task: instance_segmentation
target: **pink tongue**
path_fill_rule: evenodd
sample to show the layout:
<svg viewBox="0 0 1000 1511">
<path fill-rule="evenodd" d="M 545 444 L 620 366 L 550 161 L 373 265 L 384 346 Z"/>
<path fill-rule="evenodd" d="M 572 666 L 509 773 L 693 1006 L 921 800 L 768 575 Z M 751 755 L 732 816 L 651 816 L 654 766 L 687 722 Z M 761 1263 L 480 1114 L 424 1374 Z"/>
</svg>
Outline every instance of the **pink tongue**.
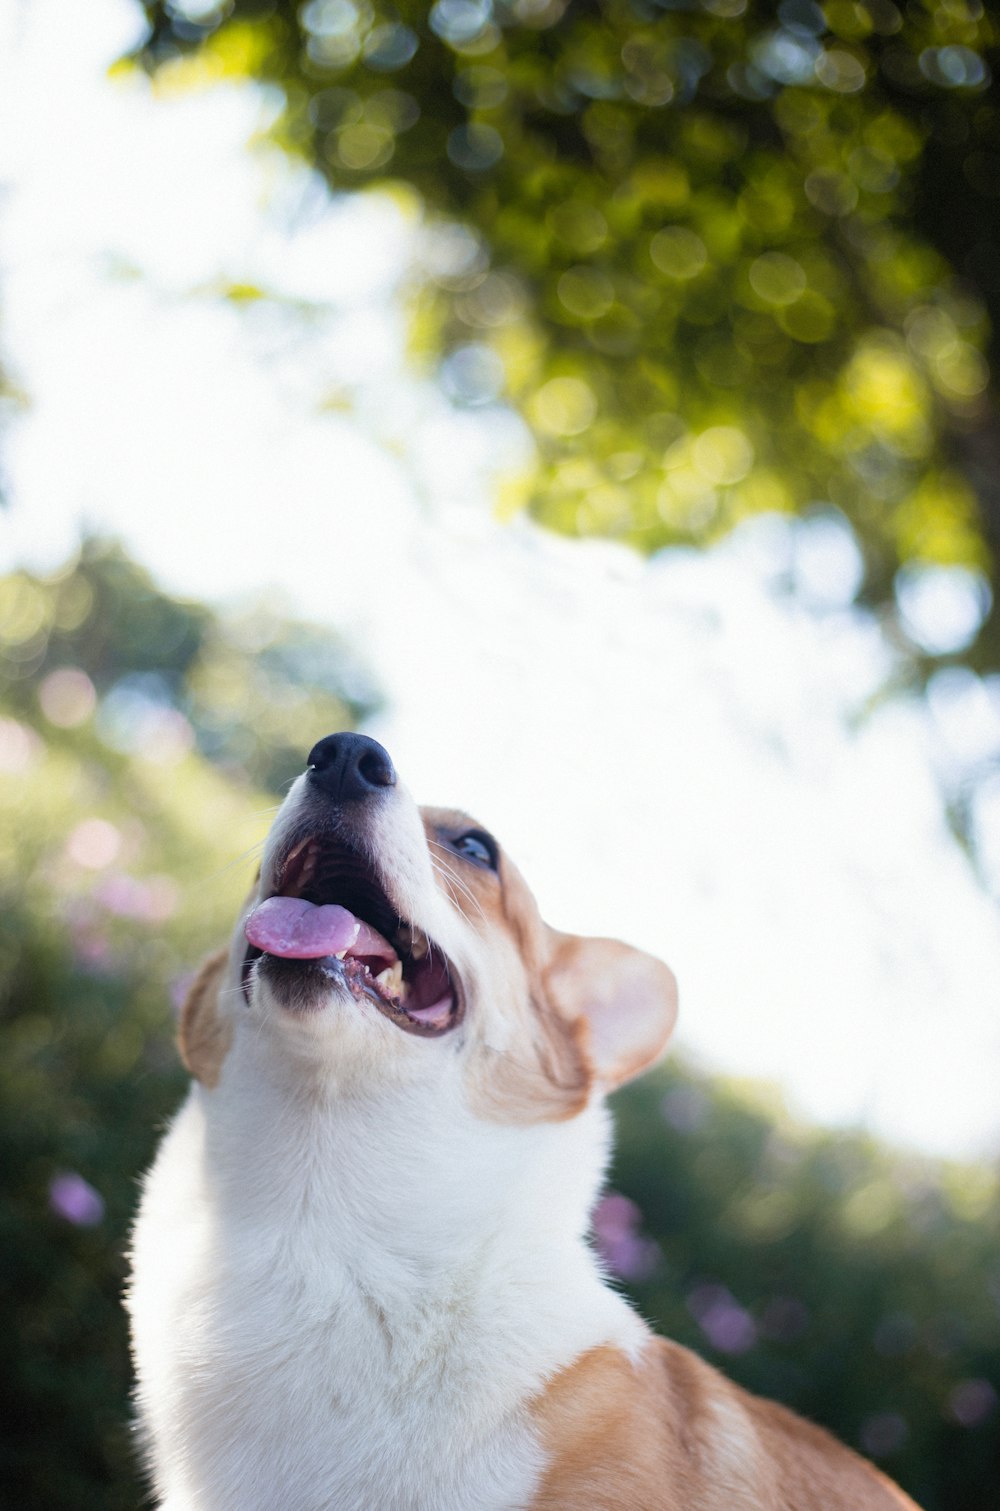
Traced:
<svg viewBox="0 0 1000 1511">
<path fill-rule="evenodd" d="M 390 965 L 397 959 L 395 952 L 382 936 L 340 905 L 315 905 L 303 899 L 275 895 L 261 903 L 248 917 L 245 924 L 245 933 L 250 944 L 266 953 L 284 958 L 309 959 L 349 952 L 352 956 L 382 960 Z"/>
</svg>

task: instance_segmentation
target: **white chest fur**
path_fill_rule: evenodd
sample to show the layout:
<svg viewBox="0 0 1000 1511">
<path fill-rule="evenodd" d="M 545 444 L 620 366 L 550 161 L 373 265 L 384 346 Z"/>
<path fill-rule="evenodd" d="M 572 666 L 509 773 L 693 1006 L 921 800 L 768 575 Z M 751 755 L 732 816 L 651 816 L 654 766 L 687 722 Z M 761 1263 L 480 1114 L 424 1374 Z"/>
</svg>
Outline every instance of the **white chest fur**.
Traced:
<svg viewBox="0 0 1000 1511">
<path fill-rule="evenodd" d="M 528 1505 L 544 1465 L 527 1405 L 548 1378 L 586 1349 L 608 1340 L 636 1350 L 644 1326 L 600 1280 L 582 1234 L 604 1156 L 607 1126 L 600 1106 L 564 1124 L 511 1128 L 481 1123 L 464 1110 L 458 1084 L 440 1089 L 433 1106 L 397 1087 L 381 1104 L 291 1097 L 244 1060 L 251 1051 L 232 1055 L 217 1091 L 196 1089 L 175 1122 L 147 1182 L 134 1241 L 134 1281 L 129 1300 L 139 1372 L 138 1404 L 155 1483 L 165 1511 L 509 1511 Z"/>
</svg>

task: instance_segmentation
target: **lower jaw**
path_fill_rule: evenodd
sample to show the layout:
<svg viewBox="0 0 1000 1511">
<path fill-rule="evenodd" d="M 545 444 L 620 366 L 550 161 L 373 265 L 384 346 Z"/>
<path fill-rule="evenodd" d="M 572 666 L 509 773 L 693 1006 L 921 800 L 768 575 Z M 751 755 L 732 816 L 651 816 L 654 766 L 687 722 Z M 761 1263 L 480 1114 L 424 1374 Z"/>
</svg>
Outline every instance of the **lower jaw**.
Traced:
<svg viewBox="0 0 1000 1511">
<path fill-rule="evenodd" d="M 349 990 L 344 971 L 335 969 L 342 963 L 331 959 L 294 960 L 263 954 L 259 958 L 254 969 L 258 978 L 267 985 L 270 995 L 282 1010 L 296 1015 L 319 1014 L 331 1008 L 333 996 L 341 997 Z"/>
<path fill-rule="evenodd" d="M 319 1014 L 329 1009 L 334 996 L 348 995 L 358 1002 L 368 1003 L 403 1031 L 418 1037 L 441 1037 L 457 1025 L 463 1015 L 461 1000 L 457 993 L 451 1018 L 445 1026 L 426 1024 L 407 1017 L 402 1011 L 380 997 L 366 980 L 366 973 L 360 964 L 330 956 L 304 960 L 284 958 L 265 954 L 257 962 L 256 971 L 266 981 L 271 993 L 283 1010 L 296 1015 Z"/>
</svg>

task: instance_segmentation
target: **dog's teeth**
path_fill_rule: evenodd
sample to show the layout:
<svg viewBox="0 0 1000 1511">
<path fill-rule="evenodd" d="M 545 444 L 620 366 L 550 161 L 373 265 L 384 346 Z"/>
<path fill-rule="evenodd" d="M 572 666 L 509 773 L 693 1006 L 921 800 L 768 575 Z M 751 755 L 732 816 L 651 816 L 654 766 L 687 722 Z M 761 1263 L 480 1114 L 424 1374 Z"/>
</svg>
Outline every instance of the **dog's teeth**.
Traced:
<svg viewBox="0 0 1000 1511">
<path fill-rule="evenodd" d="M 295 886 L 295 895 L 300 895 L 313 878 L 316 871 L 319 851 L 314 839 L 307 839 L 302 841 L 289 852 L 282 869 L 282 876 L 286 884 Z M 293 882 L 290 877 L 290 873 L 301 856 L 302 862 Z"/>
<path fill-rule="evenodd" d="M 347 954 L 347 950 L 345 949 L 335 953 L 335 958 L 341 961 L 345 959 Z"/>
<path fill-rule="evenodd" d="M 386 968 L 375 977 L 375 982 L 384 995 L 396 997 L 400 996 L 402 987 L 402 963 L 397 960 L 393 966 Z"/>
<path fill-rule="evenodd" d="M 404 924 L 399 929 L 396 936 L 396 947 L 401 955 L 407 955 L 416 960 L 422 960 L 428 952 L 429 945 L 426 937 L 420 929 L 413 925 Z"/>
</svg>

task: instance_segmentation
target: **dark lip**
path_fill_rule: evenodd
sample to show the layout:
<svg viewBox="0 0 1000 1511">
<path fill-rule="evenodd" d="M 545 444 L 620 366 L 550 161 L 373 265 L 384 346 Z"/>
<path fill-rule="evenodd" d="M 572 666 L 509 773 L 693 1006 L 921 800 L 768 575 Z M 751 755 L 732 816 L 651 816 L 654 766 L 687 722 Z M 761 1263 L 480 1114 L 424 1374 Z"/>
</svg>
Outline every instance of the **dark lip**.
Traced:
<svg viewBox="0 0 1000 1511">
<path fill-rule="evenodd" d="M 339 985 L 358 1001 L 367 1000 L 386 1018 L 402 1030 L 421 1038 L 439 1038 L 454 1030 L 465 1018 L 466 1002 L 462 981 L 447 954 L 428 936 L 424 936 L 444 964 L 454 1001 L 446 1022 L 437 1026 L 409 1015 L 404 1008 L 379 992 L 361 962 L 329 956 L 303 960 L 271 956 L 248 944 L 240 976 L 244 997 L 248 1004 L 255 970 L 266 973 L 272 988 L 281 985 L 282 1005 L 297 1011 L 318 1010 L 325 1006 L 318 998 Z M 373 866 L 361 852 L 325 829 L 303 828 L 288 837 L 273 868 L 273 885 L 261 890 L 260 900 L 285 893 L 294 861 L 312 845 L 321 851 L 310 883 L 301 888 L 293 871 L 291 893 L 311 901 L 340 902 L 385 936 L 405 964 L 409 953 L 399 947 L 400 932 L 414 926 L 398 912 Z"/>
<path fill-rule="evenodd" d="M 320 999 L 332 989 L 342 988 L 356 1000 L 370 1002 L 385 1017 L 403 1031 L 422 1038 L 441 1038 L 456 1029 L 465 1017 L 465 1000 L 460 981 L 449 969 L 449 976 L 454 998 L 454 1005 L 447 1021 L 440 1025 L 430 1024 L 411 1017 L 371 987 L 364 979 L 363 967 L 329 956 L 305 960 L 290 960 L 264 954 L 252 948 L 246 953 L 260 960 L 258 971 L 266 974 L 269 984 L 283 1007 L 292 1012 L 305 1013 L 324 1010 L 326 1003 Z M 254 962 L 244 963 L 245 993 Z"/>
</svg>

